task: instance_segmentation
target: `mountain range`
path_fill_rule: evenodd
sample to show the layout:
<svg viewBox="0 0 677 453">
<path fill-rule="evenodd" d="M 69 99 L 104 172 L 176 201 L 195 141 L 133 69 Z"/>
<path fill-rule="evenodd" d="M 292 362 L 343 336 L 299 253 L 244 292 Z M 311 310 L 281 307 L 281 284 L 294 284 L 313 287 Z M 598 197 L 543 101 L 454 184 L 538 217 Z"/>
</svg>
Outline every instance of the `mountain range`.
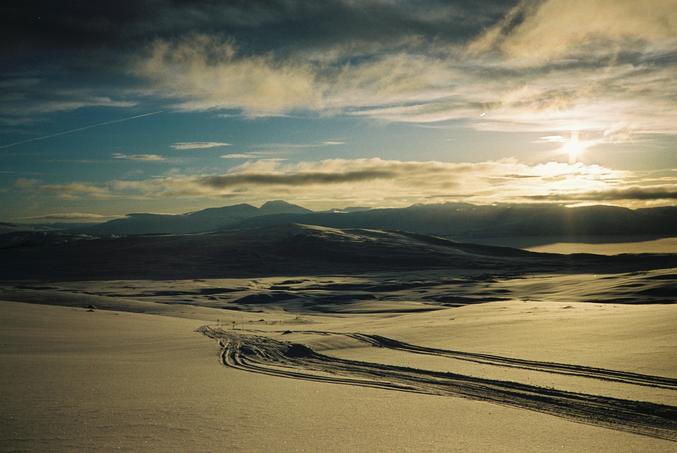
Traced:
<svg viewBox="0 0 677 453">
<path fill-rule="evenodd" d="M 255 217 L 282 215 L 301 215 L 312 213 L 311 210 L 279 200 L 264 203 L 260 208 L 247 204 L 239 204 L 221 207 L 210 208 L 178 215 L 141 213 L 128 214 L 127 217 L 77 229 L 79 231 L 95 234 L 130 235 L 137 234 L 180 234 L 212 231 L 237 224 L 243 220 Z"/>
<path fill-rule="evenodd" d="M 265 203 L 259 208 L 246 204 L 210 208 L 178 215 L 135 213 L 123 218 L 88 226 L 79 225 L 71 231 L 97 235 L 170 234 L 195 233 L 296 223 L 338 228 L 365 228 L 395 230 L 449 237 L 456 240 L 516 246 L 524 246 L 515 242 L 520 238 L 532 244 L 539 244 L 539 238 L 557 237 L 572 240 L 595 237 L 611 242 L 618 238 L 634 236 L 665 237 L 677 236 L 677 206 L 637 209 L 609 206 L 566 207 L 554 204 L 517 204 L 475 205 L 463 203 L 422 204 L 401 208 L 386 208 L 376 209 L 360 208 L 314 212 L 300 206 L 278 200 Z M 493 240 L 497 238 L 511 238 L 507 241 Z"/>
</svg>

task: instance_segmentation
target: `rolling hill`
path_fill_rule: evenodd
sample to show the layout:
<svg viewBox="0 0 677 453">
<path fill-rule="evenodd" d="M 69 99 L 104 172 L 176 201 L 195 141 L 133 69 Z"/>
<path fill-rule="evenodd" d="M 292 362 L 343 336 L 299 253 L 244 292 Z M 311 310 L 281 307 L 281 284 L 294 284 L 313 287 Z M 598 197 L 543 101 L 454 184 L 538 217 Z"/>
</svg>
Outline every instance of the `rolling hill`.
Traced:
<svg viewBox="0 0 677 453">
<path fill-rule="evenodd" d="M 213 278 L 285 275 L 356 273 L 376 271 L 417 271 L 425 269 L 488 271 L 495 273 L 518 274 L 529 272 L 610 272 L 669 267 L 677 267 L 677 255 L 628 255 L 614 256 L 541 254 L 516 249 L 461 243 L 433 236 L 411 233 L 366 229 L 340 229 L 308 225 L 288 224 L 272 226 L 196 234 L 107 237 L 61 233 L 24 233 L 4 236 L 0 244 L 0 278 L 5 280 L 39 279 L 52 280 L 148 279 Z"/>
</svg>

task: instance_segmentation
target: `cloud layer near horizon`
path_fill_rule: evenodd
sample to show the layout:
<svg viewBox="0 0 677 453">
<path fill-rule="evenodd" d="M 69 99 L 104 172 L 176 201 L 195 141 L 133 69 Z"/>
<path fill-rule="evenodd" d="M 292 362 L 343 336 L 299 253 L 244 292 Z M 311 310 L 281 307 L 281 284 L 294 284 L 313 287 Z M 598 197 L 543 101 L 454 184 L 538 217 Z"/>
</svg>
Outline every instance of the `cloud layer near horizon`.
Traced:
<svg viewBox="0 0 677 453">
<path fill-rule="evenodd" d="M 65 200 L 94 199 L 150 200 L 167 197 L 188 199 L 222 200 L 257 202 L 280 198 L 322 209 L 355 205 L 366 206 L 403 206 L 411 204 L 451 201 L 465 201 L 473 203 L 515 203 L 531 201 L 564 202 L 568 204 L 598 200 L 602 202 L 612 200 L 631 207 L 663 204 L 677 200 L 677 176 L 672 171 L 655 173 L 619 171 L 593 165 L 551 162 L 535 165 L 527 165 L 512 159 L 474 163 L 452 163 L 433 161 L 404 161 L 374 158 L 370 159 L 331 159 L 314 162 L 287 163 L 271 160 L 249 161 L 224 174 L 188 175 L 173 175 L 142 180 L 114 180 L 99 184 L 76 182 L 64 184 L 43 184 L 35 180 L 17 180 L 17 190 L 51 196 Z"/>
</svg>

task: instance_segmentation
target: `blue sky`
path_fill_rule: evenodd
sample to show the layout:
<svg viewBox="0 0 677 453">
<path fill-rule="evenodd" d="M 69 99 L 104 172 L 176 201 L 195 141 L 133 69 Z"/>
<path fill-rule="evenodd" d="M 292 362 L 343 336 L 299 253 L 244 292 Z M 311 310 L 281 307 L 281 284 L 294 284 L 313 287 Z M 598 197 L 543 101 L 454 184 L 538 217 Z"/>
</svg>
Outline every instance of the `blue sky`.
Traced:
<svg viewBox="0 0 677 453">
<path fill-rule="evenodd" d="M 51 2 L 11 2 L 3 8 L 3 69 L 0 76 L 0 221 L 99 221 L 133 212 L 184 212 L 211 206 L 282 198 L 317 209 L 351 206 L 402 206 L 414 203 L 465 201 L 477 203 L 522 202 L 602 203 L 638 207 L 674 204 L 677 194 L 677 57 L 677 6 L 674 1 L 572 0 L 463 2 L 374 0 L 314 2 L 273 0 L 244 2 L 76 2 L 59 9 Z"/>
</svg>

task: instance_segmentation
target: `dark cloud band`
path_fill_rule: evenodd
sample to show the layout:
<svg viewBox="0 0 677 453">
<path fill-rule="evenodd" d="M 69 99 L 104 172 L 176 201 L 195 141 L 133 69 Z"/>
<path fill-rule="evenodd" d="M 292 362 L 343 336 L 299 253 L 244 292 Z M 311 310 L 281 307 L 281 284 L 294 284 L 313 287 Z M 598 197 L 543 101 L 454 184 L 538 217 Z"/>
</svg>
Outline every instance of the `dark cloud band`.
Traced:
<svg viewBox="0 0 677 453">
<path fill-rule="evenodd" d="M 394 172 L 377 170 L 369 170 L 365 171 L 351 171 L 339 173 L 312 172 L 288 174 L 238 174 L 232 175 L 212 176 L 201 178 L 197 182 L 201 185 L 216 189 L 248 184 L 261 185 L 271 185 L 300 186 L 320 184 L 333 184 L 368 181 L 372 180 L 392 178 L 398 175 Z"/>
<path fill-rule="evenodd" d="M 546 201 L 610 201 L 633 200 L 641 201 L 662 200 L 677 200 L 677 190 L 671 189 L 658 189 L 648 188 L 632 187 L 625 189 L 619 189 L 603 191 L 594 191 L 575 194 L 559 194 L 555 193 L 546 195 L 537 195 L 526 197 L 533 200 Z"/>
</svg>

